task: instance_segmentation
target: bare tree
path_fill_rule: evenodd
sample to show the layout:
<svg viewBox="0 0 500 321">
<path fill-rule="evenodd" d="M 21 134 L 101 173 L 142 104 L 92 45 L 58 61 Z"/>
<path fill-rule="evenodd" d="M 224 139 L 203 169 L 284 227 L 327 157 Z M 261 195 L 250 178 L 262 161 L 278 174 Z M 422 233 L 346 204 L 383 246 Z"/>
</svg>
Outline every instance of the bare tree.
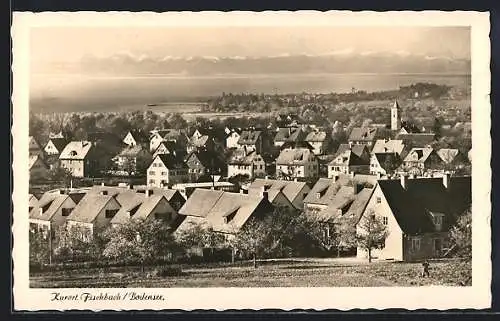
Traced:
<svg viewBox="0 0 500 321">
<path fill-rule="evenodd" d="M 371 264 L 372 258 L 372 251 L 375 249 L 380 249 L 384 248 L 385 244 L 385 240 L 388 234 L 387 228 L 383 223 L 381 217 L 377 217 L 371 209 L 367 214 L 363 216 L 358 224 L 358 227 L 356 235 L 357 243 L 360 248 L 367 251 L 368 255 L 368 260 Z"/>
</svg>

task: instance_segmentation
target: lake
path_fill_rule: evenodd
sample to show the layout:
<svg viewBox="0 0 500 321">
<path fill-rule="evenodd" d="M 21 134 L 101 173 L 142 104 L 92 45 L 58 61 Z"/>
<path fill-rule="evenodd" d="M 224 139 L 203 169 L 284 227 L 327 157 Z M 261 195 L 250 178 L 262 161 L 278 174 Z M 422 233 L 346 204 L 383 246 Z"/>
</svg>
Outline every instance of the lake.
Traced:
<svg viewBox="0 0 500 321">
<path fill-rule="evenodd" d="M 147 104 L 159 104 L 165 102 L 170 102 L 165 111 L 177 111 L 184 112 L 196 110 L 196 105 L 182 103 L 177 105 L 171 102 L 193 100 L 197 97 L 214 96 L 224 93 L 298 93 L 302 92 L 315 93 L 350 92 L 353 87 L 359 90 L 372 91 L 392 90 L 418 82 L 426 82 L 460 87 L 465 88 L 470 87 L 470 75 L 378 74 L 340 74 L 302 75 L 261 75 L 194 77 L 180 77 L 159 75 L 138 77 L 96 77 L 35 75 L 30 78 L 30 108 L 36 112 L 62 112 L 87 111 L 106 112 L 156 108 Z"/>
</svg>

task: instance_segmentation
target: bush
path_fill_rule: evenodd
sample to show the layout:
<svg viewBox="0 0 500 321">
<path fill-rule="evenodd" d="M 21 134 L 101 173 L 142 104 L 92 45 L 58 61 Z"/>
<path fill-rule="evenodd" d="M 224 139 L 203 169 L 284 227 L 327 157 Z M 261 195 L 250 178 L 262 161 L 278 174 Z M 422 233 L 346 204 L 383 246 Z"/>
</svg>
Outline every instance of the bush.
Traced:
<svg viewBox="0 0 500 321">
<path fill-rule="evenodd" d="M 181 268 L 177 266 L 176 267 L 172 266 L 163 266 L 153 270 L 153 276 L 162 277 L 176 276 L 180 276 L 184 274 Z"/>
</svg>

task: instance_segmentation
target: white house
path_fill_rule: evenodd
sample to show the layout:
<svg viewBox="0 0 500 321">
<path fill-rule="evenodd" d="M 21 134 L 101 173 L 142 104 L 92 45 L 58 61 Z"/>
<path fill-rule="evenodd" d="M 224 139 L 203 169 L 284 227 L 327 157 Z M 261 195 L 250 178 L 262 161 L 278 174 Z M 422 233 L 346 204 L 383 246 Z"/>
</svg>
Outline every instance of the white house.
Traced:
<svg viewBox="0 0 500 321">
<path fill-rule="evenodd" d="M 165 186 L 188 181 L 188 168 L 186 164 L 183 159 L 177 156 L 170 154 L 161 154 L 156 156 L 153 160 L 147 171 L 147 180 L 148 186 L 164 187 Z"/>
<path fill-rule="evenodd" d="M 241 136 L 241 130 L 237 129 L 229 129 L 229 132 L 226 132 L 226 146 L 228 149 L 241 147 L 240 146 L 238 143 L 239 140 Z"/>
<path fill-rule="evenodd" d="M 266 164 L 264 160 L 261 155 L 257 154 L 257 152 L 253 150 L 249 152 L 246 152 L 245 149 L 236 149 L 233 153 L 230 159 L 227 163 L 227 167 L 228 177 L 232 177 L 238 175 L 246 175 L 250 178 L 253 178 L 257 176 L 265 176 L 266 172 Z"/>
<path fill-rule="evenodd" d="M 296 149 L 286 149 L 281 151 L 276 161 L 276 173 L 278 177 L 289 178 L 307 178 L 318 177 L 319 169 L 318 159 L 310 149 L 306 148 L 298 148 Z"/>
</svg>

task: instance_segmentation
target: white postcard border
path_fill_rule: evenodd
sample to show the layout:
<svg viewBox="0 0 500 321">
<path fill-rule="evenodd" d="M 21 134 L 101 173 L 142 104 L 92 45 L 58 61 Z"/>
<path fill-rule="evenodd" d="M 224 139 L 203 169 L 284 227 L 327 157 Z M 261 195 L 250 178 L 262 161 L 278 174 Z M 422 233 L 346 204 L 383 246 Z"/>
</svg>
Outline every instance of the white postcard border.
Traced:
<svg viewBox="0 0 500 321">
<path fill-rule="evenodd" d="M 417 309 L 488 308 L 491 304 L 490 284 L 491 280 L 491 202 L 490 198 L 491 182 L 490 91 L 490 65 L 489 14 L 474 12 L 356 12 L 342 11 L 322 12 L 310 11 L 288 12 L 282 11 L 257 13 L 253 12 L 186 12 L 152 13 L 111 12 L 107 13 L 83 12 L 72 13 L 54 12 L 34 13 L 14 12 L 11 32 L 13 40 L 13 160 L 14 182 L 13 188 L 14 218 L 12 230 L 14 237 L 13 253 L 14 267 L 13 292 L 15 309 L 27 311 L 44 310 L 112 310 L 213 309 L 217 310 L 236 309 L 261 309 L 274 308 L 286 310 L 297 309 L 336 309 L 340 310 L 374 308 L 378 309 L 393 308 Z M 194 288 L 134 289 L 29 289 L 28 224 L 27 206 L 16 206 L 16 204 L 28 204 L 28 160 L 29 78 L 29 38 L 30 28 L 55 26 L 105 26 L 126 27 L 191 26 L 229 26 L 280 26 L 285 25 L 308 26 L 332 25 L 339 26 L 372 25 L 383 26 L 471 26 L 472 127 L 473 157 L 472 171 L 473 207 L 473 285 L 469 287 L 417 287 L 413 288 L 393 287 L 361 288 Z M 86 292 L 97 294 L 105 292 L 110 294 L 123 293 L 132 290 L 138 293 L 163 294 L 164 301 L 66 301 L 62 302 L 50 301 L 53 291 L 68 295 Z"/>
</svg>

